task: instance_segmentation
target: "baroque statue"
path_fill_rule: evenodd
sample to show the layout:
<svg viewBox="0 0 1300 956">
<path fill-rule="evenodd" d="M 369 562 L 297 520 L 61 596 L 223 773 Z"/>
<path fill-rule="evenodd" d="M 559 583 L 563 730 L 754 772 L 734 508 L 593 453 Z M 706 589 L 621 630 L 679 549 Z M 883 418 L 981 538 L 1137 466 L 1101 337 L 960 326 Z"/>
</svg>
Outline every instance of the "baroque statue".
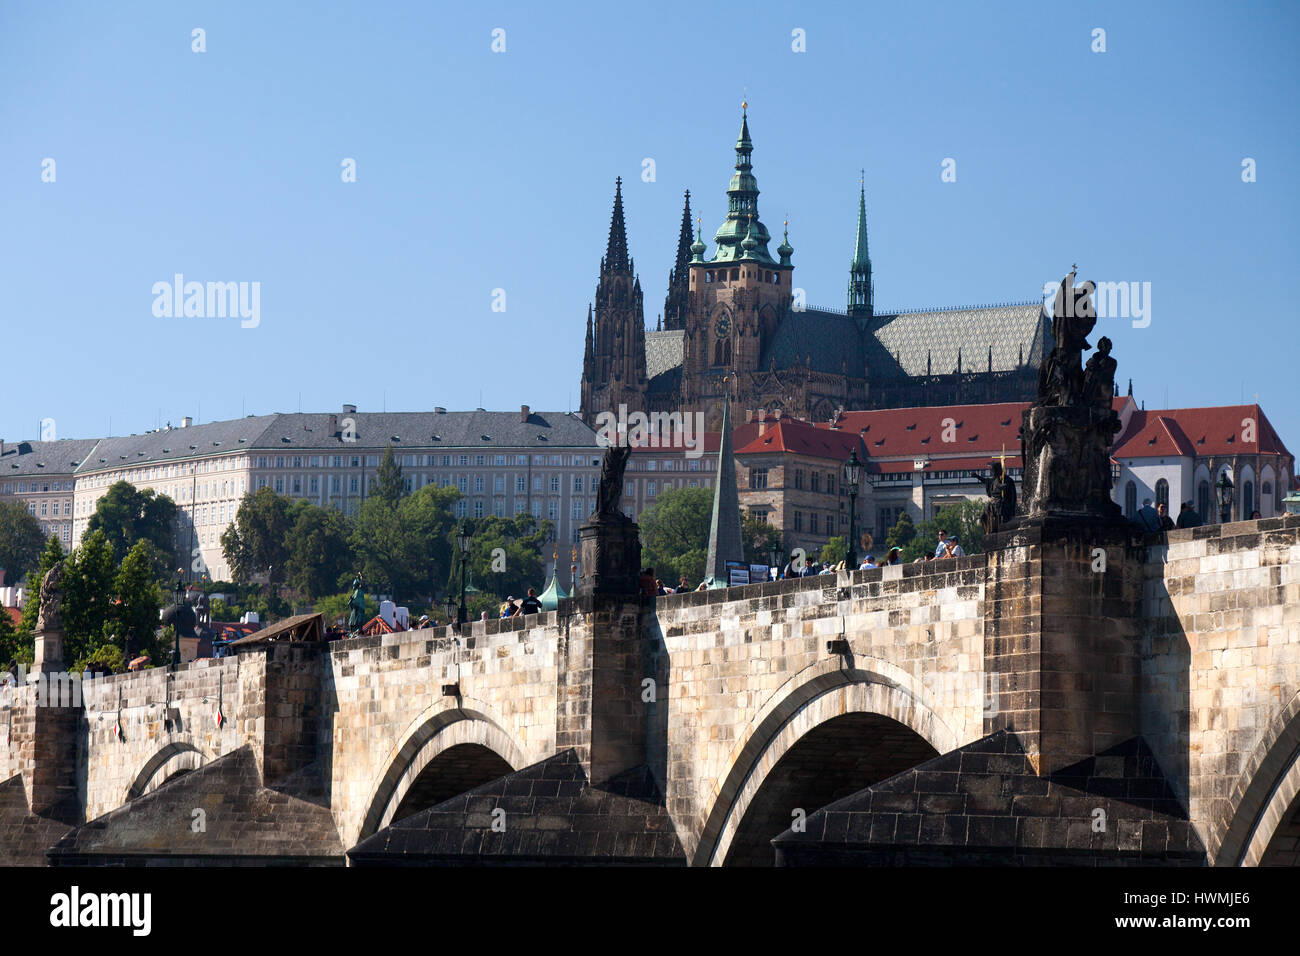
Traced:
<svg viewBox="0 0 1300 956">
<path fill-rule="evenodd" d="M 365 607 L 365 599 L 362 587 L 362 574 L 358 571 L 352 583 L 352 592 L 348 602 L 349 614 L 347 621 L 347 628 L 351 631 L 358 629 L 364 623 Z"/>
<path fill-rule="evenodd" d="M 47 571 L 41 583 L 39 594 L 39 608 L 35 632 L 60 631 L 62 627 L 61 608 L 62 599 L 61 586 L 64 562 L 60 560 Z"/>
<path fill-rule="evenodd" d="M 625 445 L 619 446 L 612 445 L 606 448 L 602 461 L 594 520 L 616 520 L 629 521 L 620 506 L 623 489 L 623 478 L 630 454 L 630 447 Z"/>
<path fill-rule="evenodd" d="M 1074 285 L 1076 273 L 1073 269 L 1062 281 L 1056 294 L 1052 322 L 1054 345 L 1040 367 L 1038 397 L 1024 414 L 1021 430 L 1023 473 L 1023 514 L 1030 517 L 1050 515 L 1114 518 L 1120 511 L 1111 499 L 1110 445 L 1121 424 L 1113 407 L 1116 361 L 1111 355 L 1112 342 L 1104 336 L 1098 341 L 1097 349 L 1084 366 L 1081 360 L 1097 321 L 1092 299 L 1096 286 L 1090 281 Z"/>
<path fill-rule="evenodd" d="M 1014 480 L 1006 472 L 1001 461 L 995 460 L 990 462 L 992 477 L 986 477 L 979 472 L 969 473 L 984 484 L 988 498 L 981 520 L 982 527 L 986 535 L 997 533 L 1003 525 L 1014 518 L 1016 511 L 1016 492 Z"/>
</svg>

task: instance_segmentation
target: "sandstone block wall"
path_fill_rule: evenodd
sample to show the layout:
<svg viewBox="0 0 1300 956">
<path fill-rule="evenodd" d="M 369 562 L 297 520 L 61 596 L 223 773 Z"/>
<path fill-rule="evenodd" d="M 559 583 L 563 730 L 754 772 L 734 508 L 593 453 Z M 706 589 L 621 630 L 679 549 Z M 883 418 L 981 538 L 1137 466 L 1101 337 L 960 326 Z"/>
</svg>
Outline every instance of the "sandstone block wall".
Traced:
<svg viewBox="0 0 1300 956">
<path fill-rule="evenodd" d="M 1239 789 L 1251 783 L 1300 692 L 1300 518 L 1286 517 L 1168 532 L 1167 543 L 1149 546 L 1143 596 L 1142 676 L 1143 686 L 1142 731 L 1179 796 L 1187 801 L 1191 819 L 1214 859 L 1239 809 Z M 1273 782 L 1260 780 L 1268 790 Z"/>
</svg>

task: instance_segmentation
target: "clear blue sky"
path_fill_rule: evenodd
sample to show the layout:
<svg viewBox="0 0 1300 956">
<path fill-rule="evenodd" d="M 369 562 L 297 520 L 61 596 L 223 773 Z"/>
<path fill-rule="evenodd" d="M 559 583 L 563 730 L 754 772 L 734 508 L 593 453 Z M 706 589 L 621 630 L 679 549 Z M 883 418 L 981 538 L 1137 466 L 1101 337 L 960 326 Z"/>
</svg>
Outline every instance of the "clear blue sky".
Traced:
<svg viewBox="0 0 1300 956">
<path fill-rule="evenodd" d="M 45 416 L 68 438 L 138 432 L 190 414 L 203 420 L 355 403 L 362 409 L 577 407 L 586 311 L 604 249 L 615 176 L 625 178 L 629 243 L 644 286 L 649 324 L 661 310 L 686 187 L 710 237 L 723 218 L 743 89 L 747 86 L 761 214 L 775 236 L 788 214 L 796 281 L 813 305 L 841 306 L 852 248 L 859 167 L 865 167 L 878 310 L 1033 298 L 1077 261 L 1082 278 L 1152 283 L 1151 326 L 1109 321 L 1122 389 L 1130 377 L 1149 408 L 1259 400 L 1294 452 L 1300 450 L 1296 376 L 1300 129 L 1297 119 L 1299 7 L 1296 3 L 750 4 L 47 3 L 6 0 L 0 8 L 0 438 L 34 437 Z M 178 272 L 193 280 L 261 282 L 261 325 L 246 330 L 234 319 L 154 318 L 152 286 Z M 357 160 L 357 183 L 340 182 L 344 157 Z M 941 161 L 957 160 L 957 183 L 941 183 Z M 1242 183 L 1242 158 L 1256 159 L 1258 182 Z M 191 52 L 192 28 L 205 29 L 207 53 Z M 492 312 L 492 289 L 506 289 L 507 312 Z M 506 30 L 506 53 L 492 53 L 492 29 Z M 657 181 L 640 181 L 644 157 L 655 159 Z M 1095 27 L 1106 29 L 1106 53 L 1091 52 Z M 41 182 L 43 159 L 56 160 L 56 182 Z M 793 29 L 806 31 L 806 53 L 791 51 Z"/>
</svg>

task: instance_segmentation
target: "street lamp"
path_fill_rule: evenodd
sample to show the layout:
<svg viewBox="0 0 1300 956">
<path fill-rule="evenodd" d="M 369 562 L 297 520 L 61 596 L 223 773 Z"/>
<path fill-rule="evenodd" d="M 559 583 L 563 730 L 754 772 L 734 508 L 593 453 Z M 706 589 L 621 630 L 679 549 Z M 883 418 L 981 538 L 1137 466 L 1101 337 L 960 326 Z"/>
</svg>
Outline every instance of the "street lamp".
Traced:
<svg viewBox="0 0 1300 956">
<path fill-rule="evenodd" d="M 468 522 L 462 521 L 457 532 L 457 543 L 461 558 L 461 571 L 460 600 L 457 617 L 457 623 L 462 625 L 468 622 L 468 611 L 465 601 L 466 579 L 466 572 L 471 536 L 471 531 Z"/>
<path fill-rule="evenodd" d="M 1216 490 L 1219 507 L 1221 523 L 1227 523 L 1230 519 L 1233 496 L 1233 484 L 1224 470 L 1216 484 Z"/>
<path fill-rule="evenodd" d="M 181 656 L 179 625 L 181 615 L 180 611 L 184 604 L 185 592 L 183 581 L 183 569 L 178 569 L 178 576 L 175 588 L 175 602 L 177 611 L 173 618 L 174 644 L 171 669 L 176 672 L 179 668 Z"/>
<path fill-rule="evenodd" d="M 846 566 L 850 571 L 856 569 L 856 513 L 855 508 L 859 485 L 863 471 L 863 464 L 858 458 L 854 447 L 844 465 L 844 480 L 848 487 L 850 499 L 849 530 L 849 536 Z"/>
<path fill-rule="evenodd" d="M 451 624 L 457 617 L 458 606 L 454 596 L 448 594 L 444 602 L 444 608 L 446 612 L 448 624 Z"/>
</svg>

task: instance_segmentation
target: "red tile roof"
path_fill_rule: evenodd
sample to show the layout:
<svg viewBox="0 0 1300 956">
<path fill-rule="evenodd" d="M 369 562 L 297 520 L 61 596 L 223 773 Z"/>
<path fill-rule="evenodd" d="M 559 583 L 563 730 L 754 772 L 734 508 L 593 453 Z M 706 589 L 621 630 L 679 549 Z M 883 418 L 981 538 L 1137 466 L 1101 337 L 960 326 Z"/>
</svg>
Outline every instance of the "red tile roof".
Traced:
<svg viewBox="0 0 1300 956">
<path fill-rule="evenodd" d="M 21 624 L 22 612 L 20 608 L 7 607 L 3 609 L 9 616 L 12 622 L 15 626 Z"/>
<path fill-rule="evenodd" d="M 1290 454 L 1258 404 L 1231 406 L 1137 411 L 1113 452 L 1115 458 L 1174 457 L 1244 454 L 1270 454 L 1289 458 Z"/>
<path fill-rule="evenodd" d="M 808 422 L 790 419 L 782 419 L 774 424 L 769 424 L 762 435 L 755 434 L 754 438 L 745 445 L 737 448 L 736 455 L 755 454 L 790 453 L 836 461 L 845 461 L 855 447 L 862 458 L 862 447 L 855 433 L 820 428 Z"/>
<path fill-rule="evenodd" d="M 816 428 L 860 434 L 868 453 L 873 459 L 890 458 L 910 460 L 927 457 L 933 459 L 983 457 L 984 464 L 1005 448 L 1008 458 L 1018 455 L 1020 447 L 1019 430 L 1028 402 L 922 407 L 843 412 L 834 423 L 819 423 Z M 943 437 L 950 426 L 956 441 L 944 442 Z"/>
</svg>

